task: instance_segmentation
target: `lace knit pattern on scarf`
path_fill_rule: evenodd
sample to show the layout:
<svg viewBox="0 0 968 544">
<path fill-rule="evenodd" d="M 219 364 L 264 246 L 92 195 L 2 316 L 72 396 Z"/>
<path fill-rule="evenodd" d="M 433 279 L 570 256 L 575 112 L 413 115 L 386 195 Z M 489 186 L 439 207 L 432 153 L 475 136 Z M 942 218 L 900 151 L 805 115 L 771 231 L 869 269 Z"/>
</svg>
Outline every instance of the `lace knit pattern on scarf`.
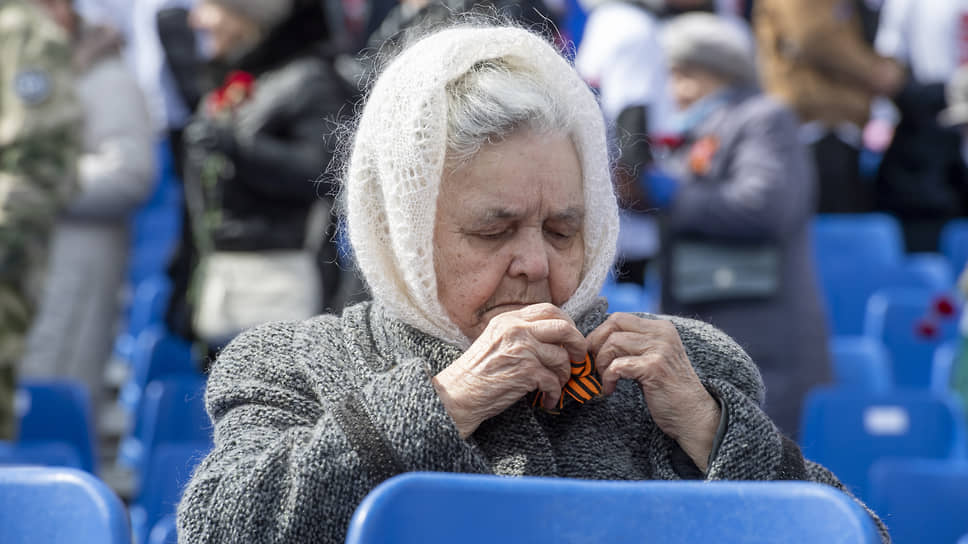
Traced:
<svg viewBox="0 0 968 544">
<path fill-rule="evenodd" d="M 613 261 L 618 230 L 618 210 L 611 182 L 603 117 L 593 94 L 570 65 L 546 40 L 521 28 L 485 28 L 463 27 L 441 31 L 416 42 L 389 64 L 372 89 L 361 115 L 345 179 L 349 235 L 357 261 L 374 297 L 396 317 L 422 331 L 459 346 L 468 346 L 469 341 L 449 318 L 438 299 L 433 257 L 433 230 L 446 153 L 447 123 L 447 84 L 459 78 L 480 61 L 508 58 L 533 67 L 535 75 L 572 108 L 572 137 L 582 161 L 586 215 L 583 233 L 585 250 L 582 282 L 562 308 L 575 319 L 592 305 Z"/>
</svg>

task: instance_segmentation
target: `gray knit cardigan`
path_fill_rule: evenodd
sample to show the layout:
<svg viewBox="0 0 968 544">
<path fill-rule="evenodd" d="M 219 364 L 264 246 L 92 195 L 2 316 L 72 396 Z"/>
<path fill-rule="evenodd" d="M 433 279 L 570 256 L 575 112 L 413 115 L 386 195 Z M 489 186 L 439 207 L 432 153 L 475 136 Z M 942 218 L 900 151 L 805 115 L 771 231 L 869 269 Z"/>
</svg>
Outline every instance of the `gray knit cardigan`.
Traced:
<svg viewBox="0 0 968 544">
<path fill-rule="evenodd" d="M 704 476 L 676 444 L 654 424 L 637 383 L 623 379 L 613 395 L 582 404 L 566 404 L 558 416 L 535 410 L 523 399 L 481 425 L 469 439 L 462 439 L 431 385 L 431 378 L 461 355 L 461 350 L 389 317 L 379 304 L 364 303 L 348 308 L 342 316 L 321 316 L 304 322 L 267 324 L 242 334 L 223 351 L 211 370 L 205 399 L 213 423 L 215 448 L 198 467 L 178 507 L 179 543 L 342 543 L 352 514 L 365 495 L 383 480 L 399 472 L 425 471 L 621 480 L 681 479 L 691 477 L 736 480 L 811 480 L 844 488 L 825 468 L 803 459 L 795 443 L 783 437 L 760 408 L 765 390 L 754 363 L 735 342 L 712 326 L 692 320 L 670 317 L 700 378 L 728 414 L 725 432 Z M 604 300 L 576 323 L 585 335 L 606 319 Z M 874 516 L 886 543 L 889 539 L 881 522 Z"/>
</svg>

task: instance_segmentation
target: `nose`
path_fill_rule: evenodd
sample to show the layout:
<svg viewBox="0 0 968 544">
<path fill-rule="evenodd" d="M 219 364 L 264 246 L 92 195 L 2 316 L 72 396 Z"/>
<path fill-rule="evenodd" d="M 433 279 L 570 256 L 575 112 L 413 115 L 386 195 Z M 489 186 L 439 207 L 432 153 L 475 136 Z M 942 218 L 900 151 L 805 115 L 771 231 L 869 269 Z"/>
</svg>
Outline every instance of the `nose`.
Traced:
<svg viewBox="0 0 968 544">
<path fill-rule="evenodd" d="M 524 277 L 529 282 L 541 281 L 547 278 L 549 274 L 549 257 L 548 252 L 541 229 L 522 229 L 518 234 L 518 238 L 511 248 L 513 253 L 508 272 L 511 277 Z"/>
</svg>

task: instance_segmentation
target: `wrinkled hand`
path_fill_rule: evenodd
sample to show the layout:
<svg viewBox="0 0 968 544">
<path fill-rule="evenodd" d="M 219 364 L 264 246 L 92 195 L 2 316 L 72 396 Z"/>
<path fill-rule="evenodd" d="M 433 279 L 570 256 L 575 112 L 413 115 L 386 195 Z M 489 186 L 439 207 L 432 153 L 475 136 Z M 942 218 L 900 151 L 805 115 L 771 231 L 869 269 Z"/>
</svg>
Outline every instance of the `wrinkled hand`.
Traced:
<svg viewBox="0 0 968 544">
<path fill-rule="evenodd" d="M 663 432 L 675 439 L 701 470 L 705 471 L 721 415 L 719 404 L 703 386 L 687 356 L 676 329 L 670 321 L 645 319 L 631 314 L 614 313 L 588 336 L 588 348 L 594 357 L 605 394 L 613 394 L 619 379 L 633 379 L 641 387 L 653 419 Z"/>
<path fill-rule="evenodd" d="M 583 360 L 587 352 L 587 342 L 569 317 L 559 308 L 550 304 L 537 304 L 501 314 L 491 319 L 484 331 L 463 355 L 434 377 L 433 383 L 445 408 L 455 423 L 463 439 L 471 435 L 482 422 L 500 413 L 531 391 L 538 390 L 544 393 L 544 406 L 550 409 L 555 407 L 565 385 L 570 378 L 570 360 Z"/>
</svg>

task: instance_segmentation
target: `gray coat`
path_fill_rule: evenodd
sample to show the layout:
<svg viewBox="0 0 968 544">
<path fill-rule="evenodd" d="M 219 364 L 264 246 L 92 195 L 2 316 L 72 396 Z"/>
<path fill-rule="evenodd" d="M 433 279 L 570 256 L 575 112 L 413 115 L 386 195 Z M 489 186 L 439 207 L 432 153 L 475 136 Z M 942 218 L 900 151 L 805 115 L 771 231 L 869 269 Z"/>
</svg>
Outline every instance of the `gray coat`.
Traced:
<svg viewBox="0 0 968 544">
<path fill-rule="evenodd" d="M 673 204 L 665 216 L 663 244 L 663 284 L 662 311 L 669 314 L 687 316 L 710 322 L 736 340 L 758 365 L 766 385 L 766 411 L 783 431 L 794 437 L 799 426 L 802 398 L 811 387 L 831 380 L 826 319 L 815 273 L 809 226 L 815 209 L 816 181 L 811 159 L 797 138 L 798 122 L 791 110 L 764 95 L 749 91 L 733 91 L 724 104 L 709 115 L 672 156 L 666 166 L 682 182 Z M 686 239 L 737 244 L 765 244 L 778 250 L 778 290 L 768 297 L 685 304 L 672 295 L 678 277 L 672 273 L 669 256 Z M 697 174 L 689 159 L 694 142 L 711 137 L 719 143 L 704 175 Z"/>
<path fill-rule="evenodd" d="M 74 45 L 75 63 L 80 56 L 94 57 L 78 67 L 75 90 L 84 110 L 83 152 L 78 163 L 79 192 L 59 220 L 52 235 L 47 274 L 38 314 L 27 341 L 27 350 L 21 364 L 22 375 L 32 377 L 77 379 L 88 386 L 96 411 L 101 399 L 104 368 L 110 356 L 117 330 L 130 243 L 128 225 L 138 206 L 149 196 L 154 180 L 154 141 L 143 96 L 106 31 L 93 27 Z"/>
<path fill-rule="evenodd" d="M 566 403 L 559 416 L 535 411 L 524 398 L 484 424 L 464 441 L 434 390 L 430 379 L 462 354 L 460 350 L 389 317 L 381 306 L 365 302 L 347 309 L 341 318 L 329 315 L 298 323 L 272 323 L 243 333 L 223 351 L 211 370 L 205 405 L 214 423 L 215 450 L 198 466 L 177 510 L 180 543 L 343 543 L 350 518 L 363 497 L 385 478 L 406 471 L 435 471 L 519 476 L 528 475 L 624 480 L 679 479 L 689 477 L 762 480 L 804 479 L 842 487 L 829 470 L 803 459 L 796 445 L 783 437 L 759 407 L 763 391 L 760 375 L 747 355 L 728 337 L 707 324 L 671 317 L 700 378 L 724 407 L 725 432 L 704 476 L 671 438 L 661 432 L 651 418 L 637 383 L 622 380 L 615 394 L 582 405 Z M 585 335 L 606 320 L 603 300 L 576 324 Z"/>
</svg>

